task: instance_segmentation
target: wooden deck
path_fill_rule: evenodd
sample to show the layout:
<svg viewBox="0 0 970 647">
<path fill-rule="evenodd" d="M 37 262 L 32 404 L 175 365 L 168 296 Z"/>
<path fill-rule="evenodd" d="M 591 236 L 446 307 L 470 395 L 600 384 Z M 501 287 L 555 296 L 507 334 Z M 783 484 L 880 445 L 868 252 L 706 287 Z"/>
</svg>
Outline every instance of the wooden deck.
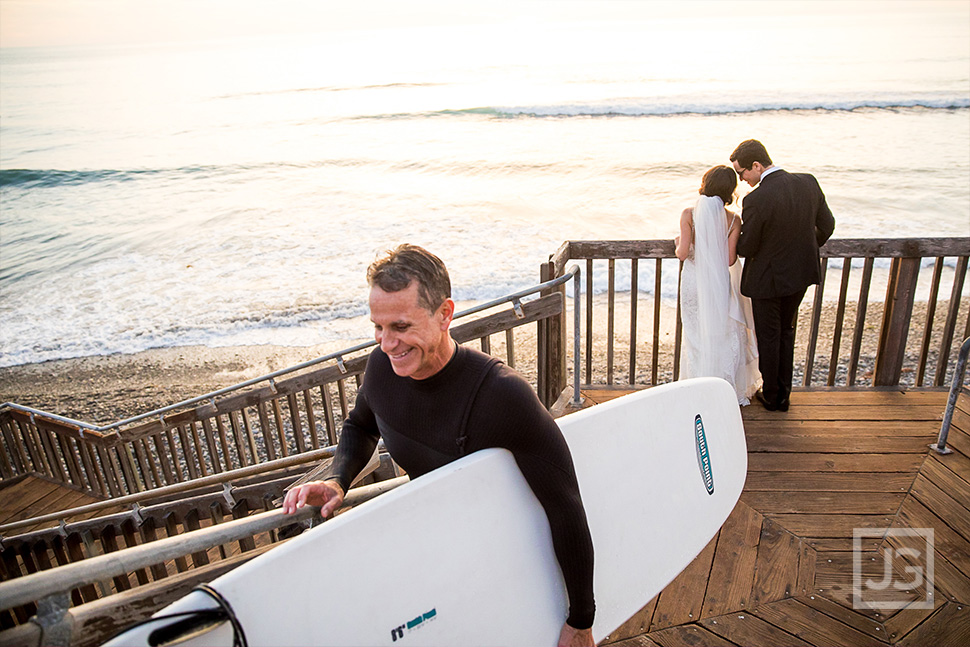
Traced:
<svg viewBox="0 0 970 647">
<path fill-rule="evenodd" d="M 602 642 L 613 647 L 640 647 L 694 645 L 758 647 L 784 645 L 970 645 L 970 393 L 962 392 L 948 442 L 954 453 L 942 457 L 927 447 L 936 439 L 947 397 L 946 391 L 796 391 L 789 413 L 768 412 L 756 404 L 742 410 L 748 446 L 749 472 L 741 500 L 716 537 L 683 573 L 623 626 Z M 0 488 L 0 520 L 14 520 L 93 501 L 92 497 L 29 474 Z M 871 531 L 861 542 L 860 567 L 865 577 L 881 581 L 888 558 L 894 582 L 915 582 L 911 590 L 886 589 L 883 600 L 908 602 L 907 608 L 882 610 L 853 607 L 854 529 Z M 892 535 L 914 528 L 933 528 L 934 583 L 928 608 L 918 608 L 927 597 L 926 585 L 914 581 L 913 573 L 925 573 L 924 538 Z M 227 567 L 266 548 L 257 540 L 255 550 L 233 559 L 239 548 L 235 543 L 209 551 L 214 567 Z M 587 407 L 628 392 L 617 388 L 584 390 Z M 185 575 L 170 564 L 165 584 Z M 156 595 L 149 587 L 140 587 L 124 595 Z"/>
<path fill-rule="evenodd" d="M 603 643 L 621 647 L 711 645 L 752 647 L 786 645 L 970 645 L 970 469 L 970 393 L 963 391 L 947 443 L 955 452 L 942 457 L 928 448 L 937 438 L 947 398 L 947 392 L 865 391 L 795 391 L 789 413 L 769 412 L 756 404 L 742 409 L 749 454 L 749 474 L 740 501 L 717 536 L 681 575 Z M 915 608 L 927 596 L 925 584 L 904 592 L 890 586 L 883 594 L 883 601 L 909 603 L 908 608 L 883 610 L 853 608 L 853 535 L 857 527 L 873 534 L 861 539 L 860 572 L 877 582 L 883 579 L 884 559 L 890 559 L 893 583 L 914 583 L 927 568 L 923 537 L 893 537 L 903 529 L 932 528 L 935 541 L 934 561 L 935 589 L 930 594 L 930 609 Z M 583 393 L 589 405 L 621 395 L 623 390 L 592 390 Z M 864 591 L 866 601 L 876 592 Z"/>
<path fill-rule="evenodd" d="M 35 473 L 30 473 L 0 482 L 0 524 L 15 522 L 104 500 Z M 38 528 L 51 526 L 49 523 L 31 526 L 18 530 L 18 534 L 25 533 Z M 82 519 L 90 518 L 104 513 L 92 513 L 76 517 Z"/>
</svg>

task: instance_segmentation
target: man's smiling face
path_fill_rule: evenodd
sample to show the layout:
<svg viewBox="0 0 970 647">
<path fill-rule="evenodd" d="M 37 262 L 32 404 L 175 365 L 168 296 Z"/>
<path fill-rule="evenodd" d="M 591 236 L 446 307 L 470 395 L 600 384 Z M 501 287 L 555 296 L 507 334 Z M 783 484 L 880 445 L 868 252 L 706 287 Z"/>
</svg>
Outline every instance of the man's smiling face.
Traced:
<svg viewBox="0 0 970 647">
<path fill-rule="evenodd" d="M 405 289 L 395 292 L 387 292 L 376 286 L 372 287 L 369 300 L 372 321 L 375 328 L 375 338 L 391 362 L 392 368 L 397 375 L 420 380 L 430 377 L 440 371 L 450 359 L 454 350 L 454 344 L 447 330 L 454 314 L 454 302 L 447 298 L 433 313 L 418 303 L 418 282 L 412 281 Z"/>
</svg>

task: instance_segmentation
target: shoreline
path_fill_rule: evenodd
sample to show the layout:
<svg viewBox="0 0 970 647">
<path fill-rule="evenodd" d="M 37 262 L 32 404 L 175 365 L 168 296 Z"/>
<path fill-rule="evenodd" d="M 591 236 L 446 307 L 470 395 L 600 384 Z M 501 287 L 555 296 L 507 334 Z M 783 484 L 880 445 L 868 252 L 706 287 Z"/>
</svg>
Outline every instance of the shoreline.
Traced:
<svg viewBox="0 0 970 647">
<path fill-rule="evenodd" d="M 196 397 L 301 363 L 353 345 L 349 342 L 305 347 L 289 347 L 269 345 L 218 347 L 189 346 L 146 350 L 135 354 L 119 354 L 58 360 L 0 368 L 0 402 L 12 402 L 93 424 L 103 425 Z"/>
</svg>

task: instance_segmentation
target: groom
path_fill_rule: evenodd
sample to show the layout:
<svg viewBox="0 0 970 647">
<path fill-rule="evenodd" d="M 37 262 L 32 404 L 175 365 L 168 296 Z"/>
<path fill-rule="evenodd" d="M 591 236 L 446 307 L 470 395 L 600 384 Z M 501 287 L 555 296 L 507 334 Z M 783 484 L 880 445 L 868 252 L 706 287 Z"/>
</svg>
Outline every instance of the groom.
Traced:
<svg viewBox="0 0 970 647">
<path fill-rule="evenodd" d="M 835 221 L 816 178 L 810 174 L 789 173 L 773 164 L 764 146 L 758 140 L 748 140 L 741 143 L 729 157 L 739 178 L 755 188 L 743 198 L 742 225 L 736 252 L 745 258 L 740 291 L 751 299 L 763 386 L 756 396 L 769 411 L 788 411 L 794 360 L 795 320 L 799 307 L 808 286 L 820 283 L 820 248 L 833 233 Z"/>
</svg>

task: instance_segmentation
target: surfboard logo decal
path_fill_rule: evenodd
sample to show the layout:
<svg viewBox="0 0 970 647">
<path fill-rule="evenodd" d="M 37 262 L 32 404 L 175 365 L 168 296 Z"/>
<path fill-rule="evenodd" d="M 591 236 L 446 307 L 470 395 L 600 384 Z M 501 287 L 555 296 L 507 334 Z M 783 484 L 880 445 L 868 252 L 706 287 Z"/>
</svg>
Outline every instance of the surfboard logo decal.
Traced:
<svg viewBox="0 0 970 647">
<path fill-rule="evenodd" d="M 402 639 L 405 637 L 405 632 L 410 632 L 420 628 L 427 622 L 435 619 L 436 615 L 436 608 L 432 608 L 429 612 L 419 615 L 413 619 L 391 630 L 392 642 L 396 642 L 399 638 Z"/>
<path fill-rule="evenodd" d="M 697 414 L 694 421 L 695 443 L 699 468 L 706 488 L 709 495 L 713 495 L 714 491 L 714 482 L 709 451 L 701 415 Z"/>
</svg>

